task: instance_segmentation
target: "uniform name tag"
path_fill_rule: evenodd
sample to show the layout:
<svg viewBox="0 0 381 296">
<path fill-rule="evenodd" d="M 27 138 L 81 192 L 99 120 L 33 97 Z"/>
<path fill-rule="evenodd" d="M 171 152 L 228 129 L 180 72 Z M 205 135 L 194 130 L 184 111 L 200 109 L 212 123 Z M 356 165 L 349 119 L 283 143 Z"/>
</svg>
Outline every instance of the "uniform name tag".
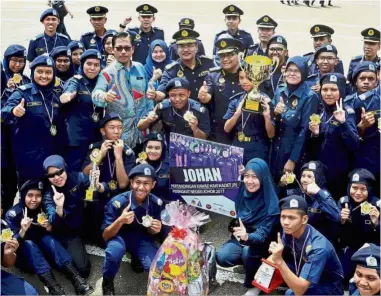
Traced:
<svg viewBox="0 0 381 296">
<path fill-rule="evenodd" d="M 27 107 L 41 106 L 42 104 L 42 102 L 27 102 Z"/>
<path fill-rule="evenodd" d="M 136 77 L 136 80 L 143 80 L 145 78 L 143 77 Z"/>
<path fill-rule="evenodd" d="M 160 173 L 159 178 L 169 178 L 169 174 L 161 174 Z"/>
<path fill-rule="evenodd" d="M 78 91 L 78 94 L 90 95 L 91 94 L 87 91 Z"/>
</svg>

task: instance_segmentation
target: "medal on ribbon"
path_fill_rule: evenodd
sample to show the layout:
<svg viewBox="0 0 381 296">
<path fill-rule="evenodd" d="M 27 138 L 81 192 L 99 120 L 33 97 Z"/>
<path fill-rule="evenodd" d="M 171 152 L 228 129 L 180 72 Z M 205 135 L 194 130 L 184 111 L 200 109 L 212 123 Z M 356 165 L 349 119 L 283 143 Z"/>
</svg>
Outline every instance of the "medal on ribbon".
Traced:
<svg viewBox="0 0 381 296">
<path fill-rule="evenodd" d="M 94 112 L 92 115 L 92 119 L 94 122 L 98 122 L 99 120 L 99 113 Z"/>
<path fill-rule="evenodd" d="M 15 73 L 13 76 L 13 79 L 14 83 L 18 84 L 22 81 L 22 77 L 19 73 Z"/>
<path fill-rule="evenodd" d="M 320 124 L 321 120 L 319 115 L 317 114 L 312 114 L 310 117 L 310 121 L 316 124 Z"/>
<path fill-rule="evenodd" d="M 8 229 L 3 229 L 1 233 L 1 242 L 6 242 L 11 240 L 14 234 L 12 230 L 7 228 Z"/>
<path fill-rule="evenodd" d="M 364 201 L 361 205 L 361 214 L 364 215 L 369 215 L 370 212 L 372 207 L 372 203 L 371 205 L 370 203 L 365 201 L 365 203 Z"/>
<path fill-rule="evenodd" d="M 51 125 L 50 130 L 50 132 L 52 136 L 56 136 L 57 132 L 57 129 L 55 125 Z"/>
<path fill-rule="evenodd" d="M 116 190 L 117 188 L 117 182 L 114 180 L 110 180 L 112 181 L 108 182 L 108 187 L 109 185 L 110 190 Z"/>
<path fill-rule="evenodd" d="M 43 212 L 40 212 L 42 213 L 38 214 L 37 218 L 37 222 L 40 224 L 43 224 L 47 219 L 48 221 L 48 219 L 47 215 Z"/>
<path fill-rule="evenodd" d="M 138 158 L 142 160 L 146 160 L 148 156 L 146 152 L 142 151 L 144 152 L 140 152 L 138 155 Z"/>
<path fill-rule="evenodd" d="M 146 215 L 142 217 L 142 225 L 147 228 L 151 227 L 152 225 L 153 218 L 147 214 Z"/>
</svg>

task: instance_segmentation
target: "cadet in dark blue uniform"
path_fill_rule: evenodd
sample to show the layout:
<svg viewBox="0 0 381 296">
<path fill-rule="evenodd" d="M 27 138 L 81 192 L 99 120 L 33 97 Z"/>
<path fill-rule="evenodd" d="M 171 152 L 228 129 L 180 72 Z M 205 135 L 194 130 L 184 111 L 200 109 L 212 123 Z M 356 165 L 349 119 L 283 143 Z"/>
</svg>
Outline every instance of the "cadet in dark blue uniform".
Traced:
<svg viewBox="0 0 381 296">
<path fill-rule="evenodd" d="M 213 45 L 214 43 L 213 52 L 213 58 L 217 67 L 220 63 L 217 53 L 218 50 L 216 46 L 216 43 L 220 35 L 227 33 L 232 36 L 232 37 L 241 41 L 242 45 L 241 51 L 246 53 L 250 46 L 254 44 L 253 38 L 252 38 L 251 34 L 244 30 L 238 28 L 241 21 L 240 16 L 244 14 L 243 10 L 232 4 L 223 9 L 223 14 L 225 14 L 225 23 L 228 29 L 223 30 L 216 34 L 214 40 Z"/>
<path fill-rule="evenodd" d="M 90 274 L 91 264 L 83 243 L 79 235 L 83 220 L 83 215 L 85 191 L 90 186 L 89 177 L 81 172 L 75 172 L 67 173 L 64 159 L 58 155 L 52 155 L 45 159 L 43 163 L 43 167 L 50 185 L 45 192 L 44 197 L 44 203 L 49 221 L 53 228 L 53 234 L 60 242 L 70 254 L 73 260 L 74 265 L 83 277 L 87 278 Z M 95 185 L 98 191 L 102 193 L 105 189 L 102 183 L 96 183 Z"/>
<path fill-rule="evenodd" d="M 204 79 L 208 73 L 210 68 L 214 67 L 214 64 L 212 60 L 204 56 L 196 56 L 198 50 L 197 47 L 197 41 L 198 33 L 190 29 L 183 29 L 173 34 L 173 39 L 176 39 L 176 43 L 178 46 L 178 52 L 180 59 L 166 66 L 154 98 L 157 101 L 161 101 L 166 97 L 165 88 L 170 80 L 177 77 L 180 78 L 184 77 L 190 82 L 191 97 L 195 100 L 197 100 L 198 93 L 203 84 Z"/>
<path fill-rule="evenodd" d="M 156 174 L 154 168 L 147 164 L 142 164 L 135 167 L 129 174 L 132 190 L 114 197 L 107 205 L 104 222 L 102 228 L 103 232 L 103 236 L 107 244 L 103 266 L 103 279 L 102 286 L 104 295 L 115 295 L 114 284 L 114 279 L 119 269 L 120 263 L 127 250 L 132 256 L 137 257 L 143 267 L 147 273 L 159 247 L 154 242 L 159 238 L 164 239 L 168 232 L 167 226 L 162 226 L 160 214 L 164 208 L 162 200 L 149 192 L 154 188 L 156 181 Z"/>
<path fill-rule="evenodd" d="M 58 25 L 60 21 L 57 11 L 52 8 L 49 8 L 43 12 L 40 18 L 40 22 L 44 25 L 45 29 L 43 33 L 38 35 L 31 40 L 29 44 L 28 51 L 27 60 L 31 63 L 36 57 L 45 53 L 50 54 L 55 47 L 60 46 L 66 46 L 70 43 L 70 39 L 66 35 L 56 32 Z"/>
<path fill-rule="evenodd" d="M 332 40 L 330 36 L 334 34 L 334 29 L 328 26 L 324 25 L 317 24 L 317 25 L 312 26 L 310 30 L 311 38 L 313 38 L 313 46 L 315 51 L 324 45 L 328 44 L 332 44 Z M 309 70 L 309 75 L 315 74 L 318 70 L 316 62 L 315 52 L 311 52 L 304 55 L 303 56 L 308 64 Z M 338 62 L 335 67 L 334 72 L 344 74 L 344 70 L 342 62 L 339 58 Z"/>
<path fill-rule="evenodd" d="M 49 264 L 45 256 L 54 262 L 57 267 L 65 272 L 71 280 L 78 294 L 85 295 L 90 294 L 93 290 L 78 273 L 74 266 L 70 255 L 52 235 L 52 226 L 47 219 L 39 217 L 45 210 L 42 205 L 43 191 L 43 186 L 42 182 L 30 180 L 21 186 L 20 191 L 20 202 L 9 210 L 6 215 L 6 222 L 15 235 L 15 237 L 20 237 L 20 247 L 18 250 L 18 259 L 20 267 L 24 267 L 36 274 L 39 278 L 48 288 L 51 295 L 62 295 L 65 293 L 62 287 L 56 280 Z"/>
<path fill-rule="evenodd" d="M 333 246 L 323 235 L 312 226 L 308 224 L 308 205 L 302 197 L 296 195 L 293 195 L 281 200 L 281 217 L 280 219 L 283 230 L 282 238 L 278 232 L 278 241 L 270 243 L 269 252 L 273 254 L 270 256 L 269 260 L 275 263 L 288 287 L 286 295 L 343 295 L 344 291 L 343 278 L 343 270 L 337 255 Z"/>
<path fill-rule="evenodd" d="M 351 60 L 349 66 L 347 78 L 351 83 L 353 71 L 358 64 L 363 61 L 370 61 L 378 65 L 380 64 L 380 58 L 377 53 L 380 51 L 380 31 L 374 28 L 367 28 L 360 33 L 363 37 L 364 44 L 363 47 L 364 55 L 355 56 Z"/>
<path fill-rule="evenodd" d="M 234 160 L 233 159 L 229 157 L 229 150 L 227 147 L 222 149 L 220 154 L 221 156 L 215 160 L 214 166 L 220 168 L 222 181 L 225 182 L 232 182 L 237 180 L 237 175 L 235 175 L 236 167 L 235 169 L 236 164 Z"/>
<path fill-rule="evenodd" d="M 352 256 L 351 261 L 357 265 L 356 268 L 353 279 L 351 279 L 349 287 L 349 295 L 357 296 L 378 295 L 380 294 L 380 251 L 380 247 L 374 244 L 368 244 L 366 243 Z"/>
<path fill-rule="evenodd" d="M 171 132 L 179 133 L 185 135 L 197 138 L 206 139 L 210 132 L 210 125 L 209 114 L 206 108 L 200 103 L 189 98 L 190 94 L 190 84 L 185 78 L 172 78 L 166 86 L 166 90 L 169 94 L 169 98 L 160 103 L 156 106 L 155 110 L 150 112 L 147 116 L 141 119 L 138 124 L 138 129 L 143 131 L 159 120 L 162 120 L 163 124 L 163 128 L 167 136 Z"/>
<path fill-rule="evenodd" d="M 360 142 L 355 120 L 355 113 L 352 107 L 346 106 L 343 107 L 343 97 L 345 97 L 345 91 L 346 79 L 342 74 L 336 73 L 331 73 L 323 76 L 320 81 L 321 89 L 321 94 L 324 106 L 324 109 L 320 115 L 319 123 L 313 120 L 309 119 L 309 128 L 312 132 L 312 136 L 309 140 L 308 151 L 311 158 L 319 160 L 327 167 L 326 177 L 328 182 L 327 187 L 336 200 L 346 193 L 347 177 L 348 173 L 352 168 L 351 160 L 355 151 L 359 148 Z"/>
<path fill-rule="evenodd" d="M 278 199 L 268 165 L 262 159 L 253 159 L 248 162 L 243 173 L 243 182 L 240 187 L 238 195 L 235 201 L 235 205 L 238 221 L 230 231 L 232 232 L 231 239 L 224 244 L 216 254 L 216 260 L 219 265 L 226 267 L 230 267 L 236 265 L 243 265 L 245 269 L 245 275 L 244 286 L 250 289 L 246 295 L 255 295 L 250 293 L 253 289 L 252 282 L 254 275 L 261 263 L 261 259 L 268 254 L 267 249 L 271 238 L 271 234 L 278 224 L 279 218 L 279 210 Z"/>
<path fill-rule="evenodd" d="M 65 158 L 69 171 L 80 171 L 88 150 L 90 144 L 101 140 L 101 136 L 98 123 L 103 116 L 104 111 L 103 108 L 97 107 L 93 104 L 91 94 L 97 82 L 98 75 L 101 69 L 101 55 L 99 51 L 93 49 L 89 49 L 81 56 L 80 60 L 81 64 L 79 70 L 79 74 L 75 75 L 65 84 L 64 91 L 60 98 L 61 103 L 64 104 L 63 110 L 66 123 L 66 129 L 68 136 L 68 141 L 65 154 Z"/>
<path fill-rule="evenodd" d="M 340 198 L 338 205 L 341 211 L 341 228 L 339 232 L 340 245 L 342 249 L 340 257 L 344 270 L 346 280 L 349 280 L 353 275 L 356 265 L 350 261 L 353 254 L 365 243 L 369 243 L 380 244 L 380 209 L 381 203 L 379 198 L 374 196 L 372 188 L 379 184 L 371 173 L 365 169 L 356 169 L 349 174 L 349 183 L 347 189 L 347 195 Z"/>
<path fill-rule="evenodd" d="M 259 40 L 260 42 L 250 46 L 247 52 L 247 55 L 259 55 L 266 56 L 268 45 L 269 40 L 272 38 L 275 33 L 275 30 L 278 25 L 278 23 L 268 15 L 265 15 L 258 19 L 256 23 L 258 28 L 258 34 Z"/>
<path fill-rule="evenodd" d="M 198 98 L 202 104 L 209 104 L 211 116 L 211 129 L 210 139 L 213 141 L 230 145 L 233 139 L 232 135 L 225 132 L 224 129 L 225 122 L 224 117 L 228 108 L 229 102 L 229 98 L 243 91 L 239 83 L 238 73 L 240 68 L 240 62 L 238 54 L 242 45 L 241 41 L 233 38 L 227 34 L 221 34 L 215 45 L 218 49 L 217 54 L 219 55 L 221 67 L 211 68 L 209 73 L 207 75 L 204 84 L 198 92 Z"/>
<path fill-rule="evenodd" d="M 75 74 L 78 74 L 78 72 L 80 65 L 80 58 L 84 51 L 84 45 L 79 41 L 71 41 L 67 47 L 68 51 L 68 57 L 69 55 L 73 63 L 73 65 L 75 69 Z"/>
<path fill-rule="evenodd" d="M 353 89 L 352 94 L 346 97 L 344 101 L 348 104 L 353 105 L 355 100 L 358 99 L 361 94 L 364 94 L 361 98 L 365 97 L 365 93 L 370 91 L 374 89 L 378 86 L 379 82 L 377 75 L 377 66 L 373 62 L 367 61 L 362 61 L 355 67 L 352 73 L 352 77 L 351 82 Z"/>
<path fill-rule="evenodd" d="M 102 68 L 104 68 L 110 64 L 111 62 L 115 60 L 115 58 L 113 54 L 113 49 L 112 42 L 113 36 L 114 36 L 118 33 L 114 30 L 107 30 L 103 36 L 101 41 L 102 47 L 101 51 L 102 57 Z"/>
<path fill-rule="evenodd" d="M 272 105 L 275 106 L 274 113 L 274 124 L 276 127 L 276 133 L 273 141 L 271 159 L 271 168 L 275 183 L 278 182 L 281 175 L 286 171 L 290 172 L 294 171 L 296 165 L 302 165 L 305 142 L 308 135 L 308 124 L 310 115 L 317 112 L 318 108 L 318 97 L 313 91 L 309 89 L 306 83 L 304 82 L 308 75 L 308 67 L 303 57 L 296 56 L 288 60 L 285 70 L 285 77 L 286 83 L 279 86 L 272 101 Z M 300 171 L 297 167 L 296 171 Z"/>
<path fill-rule="evenodd" d="M 12 144 L 14 156 L 18 177 L 19 185 L 23 184 L 26 180 L 33 178 L 42 178 L 44 174 L 41 164 L 45 158 L 53 153 L 62 153 L 67 140 L 66 135 L 59 97 L 56 93 L 54 67 L 54 62 L 52 58 L 44 55 L 37 58 L 30 64 L 32 83 L 21 86 L 10 97 L 2 109 L 2 118 L 4 122 L 11 125 L 12 131 Z"/>
<path fill-rule="evenodd" d="M 192 30 L 194 30 L 195 24 L 193 19 L 189 18 L 182 18 L 179 23 L 179 30 L 181 30 L 184 28 L 188 28 Z M 174 61 L 178 60 L 179 58 L 178 51 L 178 47 L 176 43 L 176 41 L 174 41 L 170 43 L 169 47 L 169 51 L 170 59 Z M 203 44 L 201 40 L 197 39 L 197 47 L 198 49 L 196 55 L 198 56 L 205 55 L 205 50 Z"/>
<path fill-rule="evenodd" d="M 295 195 L 299 195 L 304 198 L 308 205 L 309 224 L 316 228 L 320 232 L 334 245 L 336 245 L 338 228 L 341 220 L 339 208 L 329 192 L 326 189 L 326 177 L 325 179 L 326 167 L 319 161 L 312 161 L 303 165 L 301 169 L 301 174 L 300 183 L 298 182 L 300 188 L 290 189 L 286 189 L 286 196 Z M 281 178 L 281 185 L 287 186 L 286 175 Z"/>
<path fill-rule="evenodd" d="M 65 46 L 59 46 L 54 49 L 50 54 L 50 55 L 53 59 L 55 63 L 56 84 L 60 83 L 59 84 L 63 91 L 64 85 L 68 80 L 74 76 L 75 72 L 75 68 L 72 61 L 71 56 L 68 51 L 68 48 Z"/>
<path fill-rule="evenodd" d="M 152 26 L 152 24 L 155 20 L 155 15 L 158 11 L 156 8 L 148 4 L 144 4 L 137 7 L 136 10 L 139 14 L 140 27 L 127 28 L 127 30 L 133 37 L 134 42 L 135 50 L 132 57 L 133 61 L 139 62 L 144 65 L 149 51 L 150 43 L 155 40 L 159 39 L 164 41 L 164 31 L 157 27 Z M 122 31 L 125 29 L 120 25 Z"/>
<path fill-rule="evenodd" d="M 106 31 L 105 26 L 107 19 L 106 15 L 108 12 L 108 8 L 101 6 L 94 6 L 87 9 L 87 13 L 90 17 L 90 22 L 94 28 L 94 32 L 87 32 L 81 36 L 80 40 L 84 45 L 85 49 L 96 49 L 101 52 L 102 50 L 102 44 L 101 40 Z"/>
<path fill-rule="evenodd" d="M 234 136 L 233 145 L 244 149 L 244 165 L 252 158 L 260 158 L 269 163 L 270 139 L 274 137 L 275 133 L 275 129 L 272 120 L 270 104 L 271 104 L 270 98 L 263 94 L 261 98 L 262 113 L 250 113 L 242 109 L 249 92 L 253 89 L 253 85 L 251 81 L 247 79 L 245 71 L 239 71 L 239 81 L 244 91 L 230 98 L 228 109 L 224 117 L 226 121 L 224 128 L 227 133 L 234 131 Z"/>
</svg>

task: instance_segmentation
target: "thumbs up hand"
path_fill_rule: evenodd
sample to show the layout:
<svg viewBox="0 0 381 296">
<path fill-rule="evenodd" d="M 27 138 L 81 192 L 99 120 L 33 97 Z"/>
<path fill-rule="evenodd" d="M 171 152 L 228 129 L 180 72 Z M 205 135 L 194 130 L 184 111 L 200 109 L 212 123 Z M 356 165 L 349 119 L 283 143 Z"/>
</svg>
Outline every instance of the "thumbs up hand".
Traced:
<svg viewBox="0 0 381 296">
<path fill-rule="evenodd" d="M 160 68 L 156 69 L 157 68 L 153 67 L 153 72 L 152 79 L 154 82 L 159 80 L 161 78 L 162 74 L 162 70 Z"/>
<path fill-rule="evenodd" d="M 116 101 L 117 94 L 116 91 L 116 86 L 117 85 L 113 84 L 110 90 L 106 93 L 105 100 L 106 102 L 110 103 Z"/>
<path fill-rule="evenodd" d="M 240 225 L 239 227 L 234 227 L 233 230 L 234 230 L 233 234 L 236 238 L 241 240 L 246 241 L 248 240 L 248 235 L 246 231 L 246 229 L 241 219 L 239 217 L 239 221 Z"/>
<path fill-rule="evenodd" d="M 286 110 L 286 106 L 284 102 L 282 97 L 280 97 L 280 100 L 276 106 L 274 111 L 275 115 L 278 115 L 284 113 Z"/>
<path fill-rule="evenodd" d="M 373 113 L 371 112 L 366 112 L 364 107 L 362 107 L 361 122 L 360 120 L 359 126 L 360 128 L 365 129 L 371 127 L 376 121 Z"/>
<path fill-rule="evenodd" d="M 69 102 L 74 99 L 74 98 L 77 94 L 77 92 L 68 93 L 70 92 L 66 93 L 64 93 L 60 96 L 60 100 L 62 104 L 68 103 Z"/>
<path fill-rule="evenodd" d="M 345 203 L 345 207 L 343 209 L 342 207 L 341 214 L 341 224 L 345 224 L 350 218 L 350 210 L 348 206 L 348 203 Z"/>
<path fill-rule="evenodd" d="M 132 224 L 134 220 L 134 212 L 132 211 L 130 211 L 131 204 L 128 204 L 128 205 L 122 212 L 119 218 L 118 219 L 120 223 L 125 224 Z"/>
<path fill-rule="evenodd" d="M 208 97 L 209 97 L 207 85 L 206 81 L 204 81 L 202 86 L 199 91 L 198 96 L 199 100 L 203 103 L 208 103 Z"/>
<path fill-rule="evenodd" d="M 280 265 L 283 260 L 282 255 L 284 247 L 281 237 L 280 233 L 278 231 L 277 238 L 277 242 L 271 242 L 269 247 L 269 251 L 272 255 L 272 259 L 276 265 Z"/>
<path fill-rule="evenodd" d="M 12 112 L 13 112 L 14 116 L 18 117 L 22 117 L 25 113 L 26 112 L 25 105 L 25 100 L 26 99 L 22 98 L 20 104 L 15 107 L 14 108 Z"/>
<path fill-rule="evenodd" d="M 148 99 L 154 100 L 156 97 L 156 91 L 154 87 L 152 82 L 150 81 L 148 84 L 148 89 L 146 95 Z"/>
</svg>

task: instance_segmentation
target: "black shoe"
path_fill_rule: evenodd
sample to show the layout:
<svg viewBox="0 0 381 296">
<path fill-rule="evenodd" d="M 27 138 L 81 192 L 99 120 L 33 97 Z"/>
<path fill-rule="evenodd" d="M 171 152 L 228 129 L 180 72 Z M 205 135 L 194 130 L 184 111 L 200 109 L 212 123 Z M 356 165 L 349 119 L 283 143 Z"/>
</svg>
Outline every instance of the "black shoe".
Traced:
<svg viewBox="0 0 381 296">
<path fill-rule="evenodd" d="M 291 5 L 289 0 L 288 2 L 287 0 L 287 4 L 290 5 Z"/>
<path fill-rule="evenodd" d="M 63 289 L 58 283 L 55 278 L 54 274 L 51 272 L 53 271 L 49 271 L 41 275 L 38 275 L 38 277 L 48 289 L 49 294 L 54 295 L 65 295 L 65 291 Z"/>
<path fill-rule="evenodd" d="M 308 6 L 310 6 L 310 2 L 308 1 L 304 1 L 304 3 Z"/>
<path fill-rule="evenodd" d="M 133 271 L 137 273 L 141 273 L 144 272 L 144 268 L 139 259 L 134 256 L 131 256 L 131 267 Z"/>
<path fill-rule="evenodd" d="M 283 0 L 279 1 L 283 4 L 285 4 Z"/>
<path fill-rule="evenodd" d="M 102 285 L 102 289 L 103 295 L 115 295 L 114 280 L 114 278 L 109 278 L 103 277 Z"/>
<path fill-rule="evenodd" d="M 333 6 L 331 3 L 331 1 L 329 1 L 328 6 Z"/>
<path fill-rule="evenodd" d="M 90 285 L 86 283 L 86 281 L 78 272 L 71 261 L 64 266 L 64 270 L 66 274 L 71 281 L 74 287 L 77 294 L 80 295 L 89 295 L 94 292 L 94 290 Z"/>
<path fill-rule="evenodd" d="M 315 1 L 316 0 L 312 0 L 311 2 L 311 6 L 313 6 L 313 5 Z"/>
</svg>

